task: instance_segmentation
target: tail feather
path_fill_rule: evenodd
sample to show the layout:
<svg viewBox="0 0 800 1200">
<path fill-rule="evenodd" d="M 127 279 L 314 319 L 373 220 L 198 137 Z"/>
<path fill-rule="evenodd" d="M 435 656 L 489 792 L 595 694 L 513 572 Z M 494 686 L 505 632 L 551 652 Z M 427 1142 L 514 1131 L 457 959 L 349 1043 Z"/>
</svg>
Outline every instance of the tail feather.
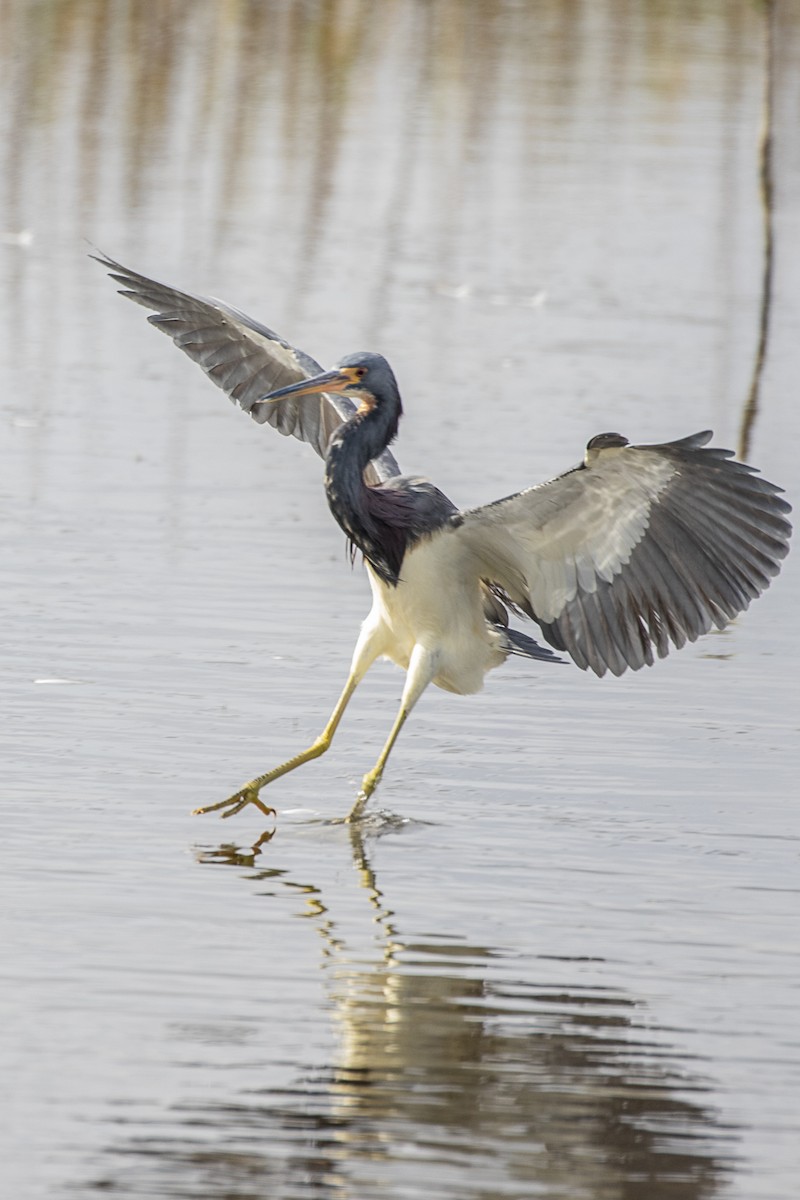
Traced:
<svg viewBox="0 0 800 1200">
<path fill-rule="evenodd" d="M 555 654 L 549 648 L 540 645 L 528 635 L 510 627 L 505 627 L 502 631 L 507 641 L 509 654 L 517 655 L 535 660 L 556 663 L 565 663 L 567 660 Z"/>
</svg>

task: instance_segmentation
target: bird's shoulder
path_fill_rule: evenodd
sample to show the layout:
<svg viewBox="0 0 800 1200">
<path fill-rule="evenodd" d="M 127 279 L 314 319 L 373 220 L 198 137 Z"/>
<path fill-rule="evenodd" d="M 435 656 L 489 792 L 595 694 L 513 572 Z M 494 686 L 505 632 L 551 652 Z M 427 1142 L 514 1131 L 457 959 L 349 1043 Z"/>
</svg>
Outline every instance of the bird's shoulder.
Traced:
<svg viewBox="0 0 800 1200">
<path fill-rule="evenodd" d="M 370 506 L 374 513 L 387 523 L 403 527 L 413 534 L 420 535 L 431 532 L 447 524 L 458 512 L 456 505 L 431 481 L 421 475 L 399 474 L 386 479 L 378 485 L 368 488 Z"/>
</svg>

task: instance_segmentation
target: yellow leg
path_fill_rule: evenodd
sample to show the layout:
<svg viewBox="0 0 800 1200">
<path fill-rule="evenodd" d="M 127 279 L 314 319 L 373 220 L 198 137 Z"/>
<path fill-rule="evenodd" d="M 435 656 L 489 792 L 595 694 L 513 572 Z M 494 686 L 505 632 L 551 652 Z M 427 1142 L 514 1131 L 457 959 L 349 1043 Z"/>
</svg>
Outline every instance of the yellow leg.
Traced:
<svg viewBox="0 0 800 1200">
<path fill-rule="evenodd" d="M 192 810 L 196 816 L 219 810 L 226 809 L 222 814 L 224 819 L 239 812 L 248 804 L 254 804 L 264 815 L 274 815 L 275 810 L 262 802 L 259 798 L 259 793 L 263 787 L 307 762 L 320 756 L 328 749 L 347 705 L 358 683 L 364 674 L 363 670 L 359 672 L 351 671 L 343 691 L 322 733 L 310 747 L 272 770 L 251 780 L 231 796 L 220 802 Z"/>
<path fill-rule="evenodd" d="M 393 747 L 411 711 L 424 690 L 436 673 L 437 653 L 428 650 L 417 644 L 414 648 L 410 660 L 403 694 L 399 711 L 386 742 L 373 769 L 364 776 L 360 792 L 346 819 L 346 823 L 351 823 L 360 819 L 367 802 L 380 782 L 386 763 Z"/>
<path fill-rule="evenodd" d="M 346 824 L 360 819 L 367 802 L 380 782 L 387 760 L 397 738 L 411 710 L 402 707 L 393 725 L 389 736 L 374 767 L 363 777 L 361 790 L 346 819 Z"/>
</svg>

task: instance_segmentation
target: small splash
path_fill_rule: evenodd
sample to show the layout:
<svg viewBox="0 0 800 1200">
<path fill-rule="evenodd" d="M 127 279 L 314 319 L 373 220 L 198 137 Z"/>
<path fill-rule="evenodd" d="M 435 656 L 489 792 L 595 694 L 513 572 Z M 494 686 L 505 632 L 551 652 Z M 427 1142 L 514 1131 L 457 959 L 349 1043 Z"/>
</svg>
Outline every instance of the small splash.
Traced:
<svg viewBox="0 0 800 1200">
<path fill-rule="evenodd" d="M 360 835 L 379 836 L 394 832 L 401 832 L 416 827 L 420 827 L 435 824 L 430 821 L 404 816 L 385 809 L 377 809 L 360 816 L 357 821 L 350 822 L 344 817 L 319 819 L 311 823 L 319 824 L 330 827 L 341 826 Z"/>
<path fill-rule="evenodd" d="M 34 679 L 33 683 L 36 685 L 76 685 L 83 682 L 79 680 L 57 677 L 48 677 L 44 678 Z"/>
<path fill-rule="evenodd" d="M 433 286 L 434 293 L 444 298 L 458 302 L 473 300 L 487 304 L 493 307 L 520 307 L 536 309 L 543 307 L 549 297 L 545 288 L 532 292 L 524 292 L 517 289 L 490 292 L 473 286 L 468 283 L 451 284 L 441 283 Z"/>
</svg>

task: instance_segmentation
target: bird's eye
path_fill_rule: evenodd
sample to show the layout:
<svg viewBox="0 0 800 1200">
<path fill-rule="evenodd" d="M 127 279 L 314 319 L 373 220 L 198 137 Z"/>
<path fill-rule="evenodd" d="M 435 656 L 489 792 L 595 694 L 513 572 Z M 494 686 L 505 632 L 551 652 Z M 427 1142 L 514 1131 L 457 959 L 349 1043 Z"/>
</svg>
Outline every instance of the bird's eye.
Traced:
<svg viewBox="0 0 800 1200">
<path fill-rule="evenodd" d="M 359 379 L 363 379 L 366 374 L 366 368 L 362 367 L 355 368 L 355 376 Z"/>
</svg>

